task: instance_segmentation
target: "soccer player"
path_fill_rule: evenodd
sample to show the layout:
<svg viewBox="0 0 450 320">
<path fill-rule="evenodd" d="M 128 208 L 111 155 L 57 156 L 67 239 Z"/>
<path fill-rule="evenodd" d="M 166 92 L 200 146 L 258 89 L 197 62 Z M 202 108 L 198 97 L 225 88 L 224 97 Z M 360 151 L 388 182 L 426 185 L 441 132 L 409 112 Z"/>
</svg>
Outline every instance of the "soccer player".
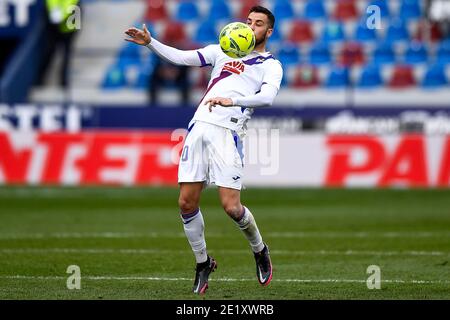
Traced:
<svg viewBox="0 0 450 320">
<path fill-rule="evenodd" d="M 272 266 L 268 247 L 263 240 L 251 211 L 241 204 L 240 197 L 241 184 L 243 173 L 243 157 L 242 140 L 245 134 L 247 122 L 250 118 L 254 108 L 271 106 L 279 90 L 283 72 L 281 64 L 270 52 L 266 51 L 266 44 L 273 32 L 275 17 L 266 7 L 256 6 L 250 9 L 246 22 L 254 32 L 256 41 L 254 51 L 242 59 L 234 59 L 224 54 L 218 44 L 210 45 L 197 50 L 181 50 L 165 45 L 151 37 L 145 25 L 142 30 L 131 28 L 124 32 L 130 37 L 125 40 L 146 46 L 162 58 L 174 64 L 199 67 L 212 66 L 211 80 L 189 126 L 179 164 L 178 181 L 180 187 L 179 206 L 185 233 L 194 253 L 197 264 L 193 292 L 202 295 L 208 287 L 208 279 L 211 272 L 217 267 L 217 263 L 207 252 L 204 234 L 204 222 L 199 205 L 200 196 L 205 184 L 216 184 L 221 202 L 226 213 L 232 218 L 248 240 L 256 262 L 257 279 L 261 285 L 266 286 L 272 281 Z"/>
</svg>

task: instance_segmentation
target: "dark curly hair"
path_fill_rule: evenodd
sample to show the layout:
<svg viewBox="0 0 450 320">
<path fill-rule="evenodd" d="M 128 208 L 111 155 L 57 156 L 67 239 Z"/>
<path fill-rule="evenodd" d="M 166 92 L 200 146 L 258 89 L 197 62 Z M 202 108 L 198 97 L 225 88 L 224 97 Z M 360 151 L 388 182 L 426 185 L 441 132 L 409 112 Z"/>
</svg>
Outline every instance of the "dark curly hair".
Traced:
<svg viewBox="0 0 450 320">
<path fill-rule="evenodd" d="M 273 28 L 275 24 L 275 17 L 272 12 L 268 9 L 262 6 L 254 6 L 249 10 L 249 14 L 253 12 L 259 13 L 263 13 L 264 14 L 268 17 L 270 28 Z"/>
</svg>

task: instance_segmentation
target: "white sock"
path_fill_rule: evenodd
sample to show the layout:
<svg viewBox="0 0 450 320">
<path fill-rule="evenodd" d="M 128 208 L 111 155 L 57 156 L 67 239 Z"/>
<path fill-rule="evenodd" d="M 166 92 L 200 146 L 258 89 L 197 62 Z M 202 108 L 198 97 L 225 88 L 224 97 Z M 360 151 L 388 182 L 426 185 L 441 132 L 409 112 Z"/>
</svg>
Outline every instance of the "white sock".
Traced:
<svg viewBox="0 0 450 320">
<path fill-rule="evenodd" d="M 204 221 L 200 209 L 198 209 L 191 213 L 185 214 L 181 213 L 181 217 L 183 224 L 184 230 L 187 237 L 189 243 L 194 253 L 195 257 L 197 263 L 202 263 L 206 261 L 207 257 L 206 244 L 204 236 Z"/>
<path fill-rule="evenodd" d="M 239 221 L 235 221 L 241 231 L 242 231 L 249 242 L 253 252 L 257 253 L 263 250 L 264 244 L 254 218 L 252 214 L 248 208 L 244 207 L 244 212 Z"/>
</svg>

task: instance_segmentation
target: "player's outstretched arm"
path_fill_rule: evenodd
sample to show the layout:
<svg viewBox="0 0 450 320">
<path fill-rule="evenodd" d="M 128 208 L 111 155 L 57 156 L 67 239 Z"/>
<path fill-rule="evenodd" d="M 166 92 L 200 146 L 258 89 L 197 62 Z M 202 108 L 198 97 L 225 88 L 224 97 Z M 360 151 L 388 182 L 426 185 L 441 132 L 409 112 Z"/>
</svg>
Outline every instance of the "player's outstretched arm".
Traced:
<svg viewBox="0 0 450 320">
<path fill-rule="evenodd" d="M 129 37 L 130 38 L 125 38 L 125 40 L 131 42 L 141 45 L 147 46 L 151 41 L 152 40 L 151 35 L 147 28 L 145 24 L 143 24 L 143 30 L 142 30 L 135 28 L 130 28 L 125 31 L 125 32 Z"/>
<path fill-rule="evenodd" d="M 162 43 L 151 37 L 151 35 L 144 24 L 142 30 L 135 28 L 126 29 L 125 34 L 130 37 L 125 39 L 127 41 L 146 46 L 167 62 L 172 63 L 177 65 L 192 66 L 202 66 L 202 63 L 196 50 L 180 50 L 166 45 Z"/>
<path fill-rule="evenodd" d="M 217 106 L 228 107 L 236 106 L 253 108 L 258 107 L 266 107 L 271 106 L 278 92 L 278 90 L 275 86 L 266 84 L 261 87 L 261 91 L 257 94 L 243 97 L 229 98 L 219 97 L 215 97 L 205 100 L 204 104 L 208 105 L 210 113 L 213 107 Z"/>
<path fill-rule="evenodd" d="M 212 107 L 214 107 L 217 105 L 225 107 L 229 107 L 233 106 L 233 102 L 232 99 L 228 98 L 218 97 L 213 97 L 215 98 L 210 98 L 205 101 L 204 104 L 209 106 L 208 107 L 210 112 L 212 111 Z"/>
</svg>

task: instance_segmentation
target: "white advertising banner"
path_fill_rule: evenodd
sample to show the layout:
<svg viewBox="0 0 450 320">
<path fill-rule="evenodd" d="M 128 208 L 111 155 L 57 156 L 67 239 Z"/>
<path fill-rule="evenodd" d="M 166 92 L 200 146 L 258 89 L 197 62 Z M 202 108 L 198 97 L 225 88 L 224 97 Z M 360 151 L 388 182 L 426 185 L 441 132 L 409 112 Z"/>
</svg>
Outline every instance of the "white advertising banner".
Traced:
<svg viewBox="0 0 450 320">
<path fill-rule="evenodd" d="M 450 187 L 450 136 L 426 136 L 417 134 L 393 135 L 384 136 L 376 135 L 339 135 L 317 134 L 302 134 L 273 136 L 268 148 L 258 137 L 262 134 L 253 132 L 246 139 L 247 157 L 251 153 L 255 153 L 255 144 L 262 155 L 257 162 L 253 158 L 245 159 L 245 184 L 249 186 L 320 186 L 341 187 L 347 186 L 364 187 Z M 267 154 L 267 149 L 272 149 Z"/>
</svg>

